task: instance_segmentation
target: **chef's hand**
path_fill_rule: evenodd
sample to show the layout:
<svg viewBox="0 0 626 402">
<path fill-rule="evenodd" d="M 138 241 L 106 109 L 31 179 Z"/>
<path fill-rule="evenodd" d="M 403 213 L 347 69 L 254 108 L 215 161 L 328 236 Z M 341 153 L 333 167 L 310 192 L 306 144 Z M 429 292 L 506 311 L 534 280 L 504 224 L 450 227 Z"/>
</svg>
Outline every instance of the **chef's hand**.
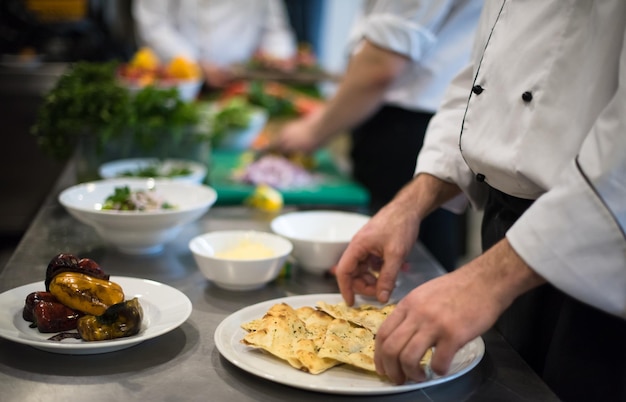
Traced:
<svg viewBox="0 0 626 402">
<path fill-rule="evenodd" d="M 225 87 L 233 81 L 234 77 L 233 73 L 230 69 L 225 67 L 221 67 L 215 64 L 208 62 L 204 61 L 200 63 L 206 82 L 212 88 L 220 89 Z"/>
<path fill-rule="evenodd" d="M 377 298 L 381 303 L 386 303 L 395 286 L 396 278 L 417 238 L 420 223 L 407 218 L 407 214 L 402 204 L 392 203 L 381 209 L 353 238 L 334 270 L 342 296 L 348 305 L 353 305 L 355 293 Z"/>
<path fill-rule="evenodd" d="M 393 383 L 401 384 L 408 380 L 424 381 L 425 374 L 419 363 L 428 348 L 435 346 L 430 368 L 440 376 L 446 373 L 456 352 L 467 343 L 490 328 L 502 312 L 521 294 L 545 281 L 527 266 L 504 239 L 480 257 L 450 273 L 429 281 L 416 288 L 400 301 L 392 314 L 385 320 L 377 333 L 375 349 L 375 361 L 377 373 L 388 377 Z"/>
<path fill-rule="evenodd" d="M 316 150 L 321 144 L 322 138 L 319 137 L 317 126 L 320 116 L 321 111 L 315 111 L 299 119 L 289 122 L 282 128 L 278 134 L 278 138 L 275 145 L 282 151 L 287 153 L 294 152 L 299 152 L 310 153 Z"/>
</svg>

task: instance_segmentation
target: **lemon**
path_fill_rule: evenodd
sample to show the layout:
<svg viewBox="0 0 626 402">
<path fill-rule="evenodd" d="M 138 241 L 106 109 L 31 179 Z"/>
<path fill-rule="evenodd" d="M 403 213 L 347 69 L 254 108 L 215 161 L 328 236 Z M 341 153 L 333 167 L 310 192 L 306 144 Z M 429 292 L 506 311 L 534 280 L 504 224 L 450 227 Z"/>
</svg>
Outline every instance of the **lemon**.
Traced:
<svg viewBox="0 0 626 402">
<path fill-rule="evenodd" d="M 166 68 L 167 73 L 174 78 L 183 79 L 192 79 L 199 78 L 201 74 L 199 66 L 196 63 L 181 56 L 177 56 L 170 61 Z"/>
<path fill-rule="evenodd" d="M 261 184 L 256 187 L 254 192 L 245 200 L 246 204 L 254 208 L 267 212 L 276 212 L 281 210 L 284 204 L 283 196 L 280 192 L 268 185 Z"/>
<path fill-rule="evenodd" d="M 137 51 L 130 62 L 130 66 L 138 67 L 143 69 L 154 70 L 159 66 L 160 62 L 158 58 L 154 52 L 150 48 L 146 47 L 143 47 Z"/>
</svg>

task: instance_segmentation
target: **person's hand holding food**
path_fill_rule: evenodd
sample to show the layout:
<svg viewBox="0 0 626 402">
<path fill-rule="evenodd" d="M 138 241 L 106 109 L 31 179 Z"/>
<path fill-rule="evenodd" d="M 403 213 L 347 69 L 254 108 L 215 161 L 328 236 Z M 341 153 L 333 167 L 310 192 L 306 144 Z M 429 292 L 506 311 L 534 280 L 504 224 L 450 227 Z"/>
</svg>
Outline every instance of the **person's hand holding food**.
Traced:
<svg viewBox="0 0 626 402">
<path fill-rule="evenodd" d="M 234 76 L 230 68 L 220 66 L 216 64 L 206 61 L 201 61 L 200 64 L 203 73 L 207 84 L 213 88 L 224 88 L 234 80 Z"/>
<path fill-rule="evenodd" d="M 401 300 L 394 311 L 381 326 L 377 334 L 375 350 L 375 363 L 378 374 L 388 376 L 394 383 L 401 384 L 408 380 L 421 381 L 425 379 L 425 374 L 419 360 L 429 348 L 434 347 L 431 368 L 435 374 L 445 375 L 457 351 L 467 343 L 489 329 L 517 296 L 546 281 L 527 266 L 511 247 L 508 240 L 504 239 L 478 258 L 452 272 L 429 281 L 417 287 Z"/>
<path fill-rule="evenodd" d="M 286 123 L 284 127 L 279 131 L 277 140 L 275 146 L 284 152 L 299 152 L 310 153 L 316 150 L 321 144 L 323 140 L 319 133 L 318 124 L 320 118 L 323 112 L 323 107 L 310 113 L 299 119 Z"/>
<path fill-rule="evenodd" d="M 375 297 L 382 303 L 388 302 L 391 293 L 394 289 L 398 273 L 404 265 L 405 259 L 414 245 L 418 235 L 419 227 L 419 221 L 412 219 L 407 219 L 406 210 L 401 204 L 389 204 L 379 211 L 353 238 L 336 267 L 335 272 L 340 290 L 344 299 L 348 305 L 352 305 L 356 294 Z"/>
</svg>

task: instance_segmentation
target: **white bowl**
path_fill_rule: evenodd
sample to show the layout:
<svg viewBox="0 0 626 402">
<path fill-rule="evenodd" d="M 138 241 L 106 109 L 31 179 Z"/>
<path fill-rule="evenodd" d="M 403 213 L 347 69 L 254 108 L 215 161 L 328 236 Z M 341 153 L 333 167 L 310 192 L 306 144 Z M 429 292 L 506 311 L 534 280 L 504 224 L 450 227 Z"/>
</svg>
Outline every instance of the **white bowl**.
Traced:
<svg viewBox="0 0 626 402">
<path fill-rule="evenodd" d="M 199 94 L 202 88 L 203 83 L 203 79 L 193 79 L 189 80 L 182 80 L 178 82 L 175 86 L 177 87 L 179 95 L 182 100 L 186 102 L 191 102 L 195 101 Z"/>
<path fill-rule="evenodd" d="M 207 168 L 203 164 L 189 160 L 175 159 L 169 159 L 161 160 L 157 158 L 132 158 L 130 159 L 124 159 L 116 160 L 105 163 L 99 167 L 99 175 L 104 179 L 109 179 L 127 176 L 134 177 L 141 177 L 136 174 L 145 168 L 154 167 L 159 174 L 158 178 L 166 178 L 177 181 L 182 181 L 200 184 L 204 179 L 207 173 Z M 186 175 L 168 176 L 171 171 L 180 168 L 185 168 L 189 169 L 190 173 Z"/>
<path fill-rule="evenodd" d="M 160 252 L 164 245 L 176 237 L 184 225 L 196 220 L 207 212 L 217 199 L 217 192 L 209 186 L 168 180 L 129 178 L 121 178 L 89 182 L 73 186 L 61 192 L 58 199 L 70 214 L 80 221 L 94 228 L 103 239 L 125 253 L 132 254 L 146 254 Z M 154 189 L 166 201 L 174 205 L 175 209 L 165 209 L 150 211 L 124 211 L 104 210 L 100 209 L 108 196 L 113 195 L 115 188 L 128 186 L 132 191 Z"/>
<path fill-rule="evenodd" d="M 332 267 L 337 264 L 352 238 L 369 220 L 369 216 L 356 213 L 337 211 L 303 211 L 287 213 L 272 219 L 271 228 L 273 232 L 290 240 L 293 245 L 292 255 L 300 266 L 306 271 L 317 274 L 322 274 L 326 272 Z"/>
<path fill-rule="evenodd" d="M 190 240 L 189 247 L 200 270 L 207 278 L 221 288 L 230 290 L 243 291 L 257 289 L 276 279 L 293 247 L 291 242 L 282 237 L 268 232 L 238 230 L 209 232 L 198 236 Z M 256 248 L 261 248 L 265 251 L 271 250 L 271 255 L 261 255 L 249 249 L 254 246 Z M 231 251 L 231 255 L 221 255 L 225 252 Z M 232 255 L 233 250 L 238 250 L 236 255 Z M 247 246 L 248 250 L 244 250 Z"/>
</svg>

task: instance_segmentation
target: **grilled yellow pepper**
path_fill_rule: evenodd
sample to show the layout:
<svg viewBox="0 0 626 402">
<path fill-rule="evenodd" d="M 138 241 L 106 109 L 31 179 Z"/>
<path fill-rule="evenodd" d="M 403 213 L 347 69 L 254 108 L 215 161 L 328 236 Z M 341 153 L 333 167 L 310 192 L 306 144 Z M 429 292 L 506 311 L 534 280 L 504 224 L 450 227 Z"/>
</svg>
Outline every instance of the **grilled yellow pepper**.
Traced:
<svg viewBox="0 0 626 402">
<path fill-rule="evenodd" d="M 98 279 L 84 274 L 72 272 L 66 272 L 55 275 L 50 284 L 50 292 L 63 304 L 71 308 L 88 314 L 97 316 L 103 314 L 107 308 L 113 305 L 124 301 L 125 296 L 121 286 L 113 282 L 106 280 Z"/>
</svg>

